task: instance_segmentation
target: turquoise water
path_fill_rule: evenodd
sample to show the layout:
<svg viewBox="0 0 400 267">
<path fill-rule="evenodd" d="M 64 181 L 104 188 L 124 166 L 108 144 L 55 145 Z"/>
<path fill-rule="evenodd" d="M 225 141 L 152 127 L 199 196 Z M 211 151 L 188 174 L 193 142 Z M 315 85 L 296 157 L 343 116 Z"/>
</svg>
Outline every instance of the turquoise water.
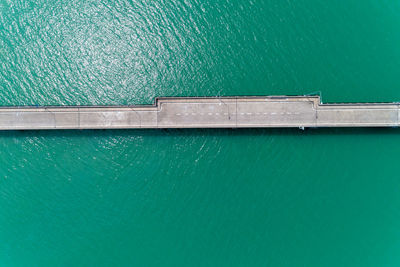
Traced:
<svg viewBox="0 0 400 267">
<path fill-rule="evenodd" d="M 400 180 L 397 163 L 400 138 L 399 129 L 313 129 L 305 131 L 282 129 L 268 130 L 161 130 L 0 132 L 0 266 L 340 266 L 398 266 L 400 262 Z M 400 101 L 400 1 L 290 1 L 272 0 L 156 1 L 122 0 L 108 1 L 0 0 L 0 105 L 55 105 L 134 104 L 151 103 L 156 96 L 187 96 L 305 94 L 321 91 L 324 102 L 379 101 Z"/>
</svg>

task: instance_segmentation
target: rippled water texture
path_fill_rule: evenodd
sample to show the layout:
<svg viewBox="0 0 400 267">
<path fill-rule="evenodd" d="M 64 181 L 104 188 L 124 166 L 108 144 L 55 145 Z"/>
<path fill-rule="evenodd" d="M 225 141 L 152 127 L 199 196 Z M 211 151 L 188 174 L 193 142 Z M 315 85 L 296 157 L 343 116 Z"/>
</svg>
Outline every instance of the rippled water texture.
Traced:
<svg viewBox="0 0 400 267">
<path fill-rule="evenodd" d="M 400 130 L 394 129 L 251 130 L 29 131 L 0 132 L 0 266 L 277 266 L 398 266 L 400 262 L 400 180 L 398 172 L 398 152 L 400 148 Z M 324 102 L 371 101 L 400 101 L 400 2 L 392 0 L 377 1 L 321 1 L 244 0 L 184 1 L 108 1 L 0 0 L 0 105 L 53 105 L 130 104 L 151 103 L 156 96 L 188 96 L 305 94 L 321 91 Z"/>
</svg>

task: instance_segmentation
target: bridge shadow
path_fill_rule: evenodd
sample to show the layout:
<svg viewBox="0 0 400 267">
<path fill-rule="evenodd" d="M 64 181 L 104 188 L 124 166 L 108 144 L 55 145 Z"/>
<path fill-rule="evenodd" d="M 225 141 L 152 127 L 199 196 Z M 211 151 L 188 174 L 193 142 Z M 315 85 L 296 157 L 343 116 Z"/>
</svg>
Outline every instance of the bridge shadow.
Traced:
<svg viewBox="0 0 400 267">
<path fill-rule="evenodd" d="M 28 137 L 64 137 L 68 138 L 91 137 L 126 136 L 158 136 L 161 138 L 167 136 L 179 136 L 183 137 L 208 136 L 260 136 L 264 135 L 273 136 L 330 136 L 375 135 L 400 135 L 400 128 L 307 128 L 303 130 L 296 128 L 248 128 L 234 129 L 228 128 L 230 129 L 137 129 L 105 130 L 22 130 L 0 131 L 0 138 L 5 139 L 9 138 Z"/>
</svg>

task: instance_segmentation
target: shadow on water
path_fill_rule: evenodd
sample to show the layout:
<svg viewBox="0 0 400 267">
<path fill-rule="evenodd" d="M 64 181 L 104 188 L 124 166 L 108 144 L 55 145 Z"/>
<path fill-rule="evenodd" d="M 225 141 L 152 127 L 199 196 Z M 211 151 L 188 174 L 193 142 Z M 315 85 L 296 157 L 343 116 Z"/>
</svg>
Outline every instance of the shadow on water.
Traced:
<svg viewBox="0 0 400 267">
<path fill-rule="evenodd" d="M 150 136 L 154 137 L 175 136 L 185 137 L 208 136 L 261 136 L 265 135 L 272 136 L 326 136 L 330 135 L 335 136 L 372 135 L 400 135 L 400 128 L 307 128 L 303 130 L 296 128 L 250 128 L 232 129 L 227 129 L 123 129 L 101 130 L 22 130 L 0 131 L 0 138 L 31 137 L 61 137 L 65 138 L 96 137 L 113 137 Z"/>
</svg>

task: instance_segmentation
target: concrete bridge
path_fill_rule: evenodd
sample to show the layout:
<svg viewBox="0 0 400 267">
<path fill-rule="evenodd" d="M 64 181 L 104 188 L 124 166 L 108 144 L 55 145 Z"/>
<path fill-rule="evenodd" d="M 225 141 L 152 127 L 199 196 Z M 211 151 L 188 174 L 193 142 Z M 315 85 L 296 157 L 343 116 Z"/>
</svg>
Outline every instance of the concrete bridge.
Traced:
<svg viewBox="0 0 400 267">
<path fill-rule="evenodd" d="M 313 127 L 399 127 L 400 103 L 366 103 L 344 104 L 322 104 L 319 96 L 258 96 L 256 97 L 206 97 L 156 98 L 154 105 L 120 106 L 74 106 L 42 107 L 0 107 L 0 130 L 29 130 L 52 129 L 125 129 L 148 128 L 248 128 Z"/>
</svg>

